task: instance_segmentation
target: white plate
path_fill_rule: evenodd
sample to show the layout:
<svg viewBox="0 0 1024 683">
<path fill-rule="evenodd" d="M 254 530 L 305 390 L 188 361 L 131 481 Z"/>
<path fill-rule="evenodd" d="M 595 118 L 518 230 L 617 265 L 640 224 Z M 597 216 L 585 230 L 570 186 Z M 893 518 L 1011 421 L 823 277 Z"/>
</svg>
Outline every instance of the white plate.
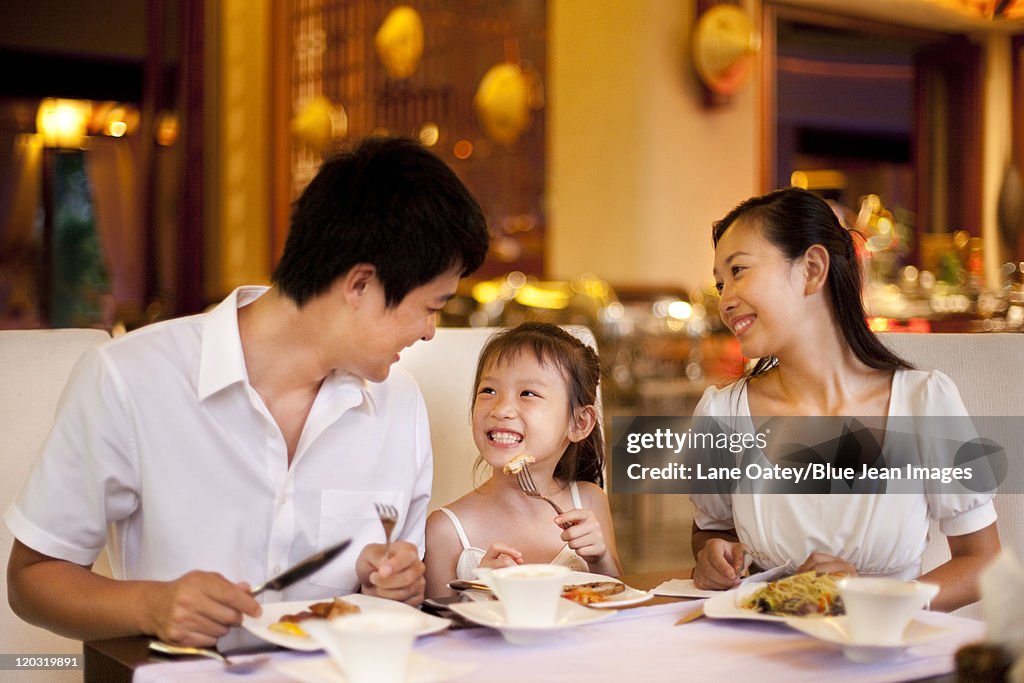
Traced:
<svg viewBox="0 0 1024 683">
<path fill-rule="evenodd" d="M 592 608 L 615 608 L 638 604 L 651 599 L 654 595 L 653 591 L 644 591 L 625 585 L 625 589 L 620 593 L 610 597 L 606 600 L 588 605 Z M 619 583 L 624 583 L 615 578 L 599 574 L 575 571 L 565 576 L 563 580 L 563 585 L 574 585 L 602 581 L 613 581 Z"/>
<path fill-rule="evenodd" d="M 508 642 L 518 644 L 530 644 L 549 641 L 553 632 L 598 621 L 616 613 L 616 610 L 593 610 L 567 600 L 559 600 L 555 622 L 548 626 L 513 626 L 506 623 L 505 610 L 500 601 L 453 603 L 450 608 L 468 620 L 481 625 L 499 630 Z"/>
<path fill-rule="evenodd" d="M 751 593 L 767 585 L 763 582 L 751 582 L 742 585 L 734 589 L 718 593 L 707 599 L 704 604 L 704 612 L 706 617 L 733 619 L 742 619 L 783 622 L 787 617 L 765 613 L 741 607 L 742 600 Z"/>
<path fill-rule="evenodd" d="M 697 589 L 692 578 L 667 580 L 652 590 L 655 595 L 670 597 L 709 598 L 722 593 L 718 590 Z M 741 581 L 741 585 L 745 585 L 758 582 L 762 584 L 782 577 L 788 574 L 792 574 L 792 566 L 788 564 L 769 569 L 746 577 Z"/>
<path fill-rule="evenodd" d="M 275 663 L 274 667 L 280 672 L 302 683 L 347 683 L 348 679 L 336 663 L 329 657 L 317 657 L 319 658 L 299 659 Z M 474 668 L 473 663 L 443 661 L 427 657 L 414 652 L 410 656 L 407 683 L 434 683 L 448 680 L 464 675 Z"/>
<path fill-rule="evenodd" d="M 255 619 L 248 616 L 243 617 L 242 627 L 256 636 L 266 641 L 285 648 L 304 651 L 319 651 L 323 647 L 311 637 L 294 636 L 269 630 L 269 626 L 285 615 L 304 611 L 317 600 L 298 601 L 264 604 L 261 616 Z M 384 611 L 411 612 L 422 617 L 423 627 L 416 634 L 425 635 L 443 630 L 451 624 L 450 620 L 424 613 L 406 604 L 373 596 L 358 594 L 342 596 L 344 600 L 360 607 L 363 612 Z"/>
<path fill-rule="evenodd" d="M 907 626 L 900 641 L 892 644 L 863 644 L 852 641 L 846 628 L 846 617 L 841 616 L 812 619 L 804 618 L 786 618 L 786 623 L 795 629 L 815 638 L 842 646 L 845 655 L 851 660 L 861 662 L 876 662 L 897 658 L 905 648 L 925 644 L 949 636 L 956 629 L 934 625 L 918 620 L 912 620 Z"/>
</svg>

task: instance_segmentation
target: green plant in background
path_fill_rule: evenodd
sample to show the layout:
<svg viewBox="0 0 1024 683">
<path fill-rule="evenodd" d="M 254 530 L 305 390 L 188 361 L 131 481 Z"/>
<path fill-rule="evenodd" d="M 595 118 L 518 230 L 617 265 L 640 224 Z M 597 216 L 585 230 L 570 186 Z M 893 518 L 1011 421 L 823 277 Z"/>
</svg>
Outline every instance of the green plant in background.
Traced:
<svg viewBox="0 0 1024 683">
<path fill-rule="evenodd" d="M 86 172 L 84 151 L 61 151 L 56 156 L 54 166 L 54 201 L 52 296 L 50 304 L 50 326 L 55 327 L 89 327 L 105 323 L 104 302 L 109 300 L 111 285 L 95 223 L 91 189 Z"/>
</svg>

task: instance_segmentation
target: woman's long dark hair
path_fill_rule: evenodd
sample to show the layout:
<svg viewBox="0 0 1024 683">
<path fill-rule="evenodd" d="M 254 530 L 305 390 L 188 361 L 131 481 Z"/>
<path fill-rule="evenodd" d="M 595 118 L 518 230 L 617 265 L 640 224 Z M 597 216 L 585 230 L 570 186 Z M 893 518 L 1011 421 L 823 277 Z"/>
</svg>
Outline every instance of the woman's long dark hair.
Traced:
<svg viewBox="0 0 1024 683">
<path fill-rule="evenodd" d="M 485 368 L 500 362 L 512 362 L 519 354 L 530 351 L 541 365 L 553 364 L 564 377 L 568 391 L 570 419 L 574 419 L 578 410 L 585 406 L 596 405 L 600 371 L 598 356 L 592 348 L 558 326 L 548 323 L 528 322 L 497 333 L 487 341 L 479 357 L 474 384 L 474 392 L 479 386 L 481 376 Z M 569 444 L 556 466 L 554 476 L 563 481 L 588 481 L 603 487 L 603 471 L 605 456 L 604 442 L 599 419 L 586 439 Z"/>
<path fill-rule="evenodd" d="M 817 195 L 802 189 L 791 187 L 746 200 L 713 225 L 713 243 L 716 248 L 724 233 L 739 219 L 753 223 L 760 227 L 762 235 L 773 244 L 791 261 L 801 257 L 812 245 L 822 245 L 830 256 L 827 280 L 833 312 L 845 340 L 857 358 L 869 367 L 882 370 L 913 369 L 912 365 L 888 349 L 868 327 L 862 299 L 862 280 L 860 267 L 851 235 L 840 223 L 829 205 Z M 758 376 L 778 364 L 777 358 L 769 356 L 759 359 L 747 377 Z"/>
</svg>

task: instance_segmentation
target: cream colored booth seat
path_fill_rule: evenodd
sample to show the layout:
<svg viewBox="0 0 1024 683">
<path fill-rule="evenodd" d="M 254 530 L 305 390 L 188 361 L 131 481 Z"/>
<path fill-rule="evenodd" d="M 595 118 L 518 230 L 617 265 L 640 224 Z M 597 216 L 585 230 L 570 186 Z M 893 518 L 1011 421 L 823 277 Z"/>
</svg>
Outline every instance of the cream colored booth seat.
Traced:
<svg viewBox="0 0 1024 683">
<path fill-rule="evenodd" d="M 57 402 L 72 367 L 85 350 L 110 338 L 100 330 L 58 330 L 0 331 L 0 452 L 4 457 L 5 474 L 0 485 L 0 501 L 3 511 L 14 500 L 53 422 Z M 473 487 L 473 467 L 477 457 L 470 426 L 470 411 L 474 390 L 473 383 L 477 360 L 484 343 L 501 328 L 440 328 L 432 341 L 419 343 L 403 352 L 400 365 L 415 375 L 428 409 L 435 465 L 431 506 L 435 508 L 463 495 Z M 0 577 L 4 599 L 0 614 L 0 651 L 10 653 L 80 653 L 81 644 L 28 625 L 13 614 L 6 601 L 6 571 Z M 591 347 L 597 348 L 592 332 L 583 326 L 565 327 Z M 0 523 L 0 540 L 5 563 L 13 540 L 5 526 Z M 110 576 L 105 554 L 97 562 L 96 571 Z M 81 679 L 73 671 L 68 680 Z"/>
<path fill-rule="evenodd" d="M 470 412 L 475 389 L 473 383 L 477 361 L 483 346 L 491 336 L 502 328 L 489 327 L 485 328 L 439 328 L 434 339 L 428 342 L 420 342 L 402 352 L 399 365 L 413 374 L 419 384 L 428 410 L 434 459 L 434 477 L 430 509 L 441 507 L 470 491 L 474 485 L 473 470 L 478 454 L 471 435 Z M 566 325 L 565 329 L 593 348 L 597 348 L 594 336 L 587 327 Z"/>
<path fill-rule="evenodd" d="M 878 336 L 894 351 L 920 369 L 937 369 L 948 375 L 956 384 L 969 414 L 978 417 L 1024 415 L 1024 334 L 912 334 L 886 333 Z M 998 495 L 995 501 L 998 517 L 997 525 L 1003 546 L 1011 549 L 1020 558 L 1024 558 L 1024 494 L 1010 493 Z M 995 429 L 985 435 L 1007 448 L 1008 455 L 1020 454 L 1020 444 L 1024 444 L 1024 418 L 986 422 Z M 929 534 L 929 542 L 924 555 L 924 572 L 950 558 L 947 542 L 933 521 Z M 1010 474 L 1017 477 L 1012 490 L 1021 490 L 1021 473 L 1024 463 L 1011 462 Z M 980 605 L 972 605 L 957 612 L 972 617 L 981 617 Z"/>
<path fill-rule="evenodd" d="M 17 495 L 42 444 L 52 425 L 57 403 L 73 365 L 86 350 L 109 339 L 107 332 L 91 329 L 62 329 L 58 330 L 22 330 L 0 331 L 0 446 L 4 475 L 0 480 L 0 510 L 5 510 Z M 3 600 L 0 609 L 0 652 L 12 654 L 21 653 L 81 654 L 81 643 L 61 637 L 26 623 L 13 614 L 8 604 L 6 574 L 5 570 L 0 576 Z M 81 680 L 81 671 L 16 672 L 5 671 L 2 677 L 5 681 L 68 681 Z M 0 524 L 0 551 L 5 569 L 13 539 L 5 525 Z M 109 575 L 105 555 L 97 563 L 96 570 Z"/>
</svg>

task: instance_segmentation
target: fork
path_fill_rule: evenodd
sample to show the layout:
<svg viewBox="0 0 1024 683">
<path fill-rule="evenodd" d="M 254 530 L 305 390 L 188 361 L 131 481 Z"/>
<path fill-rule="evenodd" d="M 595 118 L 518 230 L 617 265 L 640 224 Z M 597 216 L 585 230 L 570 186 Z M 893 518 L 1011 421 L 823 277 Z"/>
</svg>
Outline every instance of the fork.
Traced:
<svg viewBox="0 0 1024 683">
<path fill-rule="evenodd" d="M 551 499 L 544 496 L 539 492 L 534 482 L 526 462 L 523 462 L 520 468 L 516 473 L 517 481 L 520 488 L 527 496 L 543 500 L 549 504 L 555 511 L 559 515 L 563 514 L 563 510 L 554 502 Z"/>
<path fill-rule="evenodd" d="M 263 666 L 270 661 L 270 655 L 263 655 L 242 660 L 230 659 L 214 649 L 175 645 L 153 640 L 149 642 L 149 649 L 163 654 L 174 655 L 195 655 L 210 658 L 222 662 L 227 672 L 237 674 L 245 674 Z"/>
<path fill-rule="evenodd" d="M 516 477 L 520 488 L 528 497 L 540 499 L 548 503 L 555 511 L 559 515 L 563 515 L 563 510 L 553 501 L 539 492 L 534 482 L 526 462 L 523 462 L 521 467 L 516 473 Z M 572 523 L 566 523 L 561 527 L 567 529 L 572 526 Z"/>
<path fill-rule="evenodd" d="M 385 559 L 390 557 L 391 540 L 391 536 L 398 520 L 398 510 L 392 505 L 377 502 L 375 505 L 377 513 L 385 532 L 386 538 L 386 544 Z"/>
</svg>

